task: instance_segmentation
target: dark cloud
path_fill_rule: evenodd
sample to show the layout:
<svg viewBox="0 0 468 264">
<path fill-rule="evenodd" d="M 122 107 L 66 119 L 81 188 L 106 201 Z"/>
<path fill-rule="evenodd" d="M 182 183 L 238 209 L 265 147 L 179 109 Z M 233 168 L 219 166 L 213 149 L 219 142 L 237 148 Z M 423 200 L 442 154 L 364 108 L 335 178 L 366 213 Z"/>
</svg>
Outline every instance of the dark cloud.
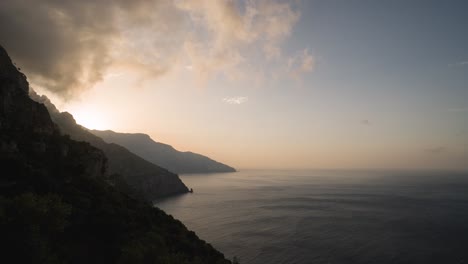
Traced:
<svg viewBox="0 0 468 264">
<path fill-rule="evenodd" d="M 101 79 L 106 68 L 111 63 L 113 43 L 119 43 L 122 29 L 120 27 L 124 21 L 128 25 L 140 25 L 148 22 L 154 13 L 160 6 L 159 1 L 135 0 L 130 1 L 124 0 L 117 1 L 107 0 L 62 0 L 58 1 L 54 0 L 31 1 L 21 0 L 1 0 L 0 5 L 0 44 L 4 46 L 16 62 L 36 83 L 52 91 L 66 96 L 76 89 L 93 84 Z"/>
</svg>

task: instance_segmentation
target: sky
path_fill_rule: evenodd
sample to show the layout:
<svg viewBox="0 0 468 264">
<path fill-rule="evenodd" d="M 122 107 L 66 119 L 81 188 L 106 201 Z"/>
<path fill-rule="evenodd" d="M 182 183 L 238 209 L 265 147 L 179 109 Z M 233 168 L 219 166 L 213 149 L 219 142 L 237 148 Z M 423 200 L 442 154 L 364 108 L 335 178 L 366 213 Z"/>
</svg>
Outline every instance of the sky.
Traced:
<svg viewBox="0 0 468 264">
<path fill-rule="evenodd" d="M 197 152 L 240 169 L 255 168 L 290 169 L 329 168 L 468 169 L 468 3 L 464 1 L 359 1 L 355 0 L 291 1 L 167 0 L 103 1 L 3 0 L 0 4 L 0 42 L 27 76 L 33 89 L 48 96 L 60 110 L 72 113 L 79 124 L 92 129 L 109 129 L 120 132 L 137 132 L 149 134 L 154 140 L 172 145 L 179 150 Z"/>
</svg>

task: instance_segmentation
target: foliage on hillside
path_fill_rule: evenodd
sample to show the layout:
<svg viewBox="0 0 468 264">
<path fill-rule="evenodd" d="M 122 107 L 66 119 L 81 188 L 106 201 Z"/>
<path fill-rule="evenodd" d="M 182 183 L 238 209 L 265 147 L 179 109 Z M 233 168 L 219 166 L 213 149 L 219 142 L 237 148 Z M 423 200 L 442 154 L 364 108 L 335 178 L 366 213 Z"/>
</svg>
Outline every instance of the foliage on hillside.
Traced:
<svg viewBox="0 0 468 264">
<path fill-rule="evenodd" d="M 179 221 L 147 203 L 130 197 L 109 184 L 114 179 L 106 173 L 107 160 L 103 152 L 87 143 L 74 141 L 67 136 L 61 135 L 57 127 L 52 121 L 44 105 L 31 100 L 28 95 L 29 86 L 25 76 L 17 70 L 4 50 L 0 47 L 0 245 L 2 252 L 2 260 L 12 263 L 178 263 L 230 263 L 223 255 L 190 231 Z"/>
</svg>

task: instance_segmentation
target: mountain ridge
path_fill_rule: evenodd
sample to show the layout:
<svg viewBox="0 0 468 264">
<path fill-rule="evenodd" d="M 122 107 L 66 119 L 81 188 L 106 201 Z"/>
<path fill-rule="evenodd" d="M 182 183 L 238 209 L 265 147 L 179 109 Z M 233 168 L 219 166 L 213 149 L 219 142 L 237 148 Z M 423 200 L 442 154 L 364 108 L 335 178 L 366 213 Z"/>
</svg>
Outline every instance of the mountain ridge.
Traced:
<svg viewBox="0 0 468 264">
<path fill-rule="evenodd" d="M 115 143 L 125 147 L 137 155 L 149 161 L 159 165 L 167 169 L 176 173 L 212 173 L 233 172 L 237 171 L 234 168 L 203 155 L 188 151 L 179 151 L 172 146 L 171 145 L 155 141 L 149 135 L 142 133 L 122 133 L 109 130 L 88 130 L 93 134 L 101 138 L 108 143 Z"/>
<path fill-rule="evenodd" d="M 44 105 L 33 100 L 28 96 L 29 85 L 25 75 L 19 72 L 4 49 L 0 46 L 0 166 L 2 170 L 0 177 L 0 244 L 3 250 L 2 258 L 17 263 L 68 263 L 72 264 L 87 263 L 134 263 L 227 264 L 232 263 L 209 244 L 198 238 L 194 232 L 188 230 L 182 223 L 146 202 L 135 199 L 118 190 L 110 183 L 112 179 L 107 172 L 107 159 L 104 152 L 86 142 L 76 141 L 61 133 L 58 127 L 53 121 Z"/>
<path fill-rule="evenodd" d="M 76 123 L 74 118 L 69 112 L 60 112 L 50 100 L 44 95 L 40 96 L 32 90 L 28 93 L 33 100 L 43 103 L 47 108 L 53 121 L 57 124 L 62 134 L 68 135 L 74 140 L 87 142 L 96 148 L 101 149 L 108 158 L 109 174 L 119 174 L 126 183 L 133 189 L 135 193 L 141 194 L 146 199 L 151 200 L 177 194 L 187 193 L 188 189 L 177 175 L 161 167 L 142 158 L 128 150 L 124 147 L 117 144 L 107 143 L 99 137 L 91 133 L 84 127 Z"/>
</svg>

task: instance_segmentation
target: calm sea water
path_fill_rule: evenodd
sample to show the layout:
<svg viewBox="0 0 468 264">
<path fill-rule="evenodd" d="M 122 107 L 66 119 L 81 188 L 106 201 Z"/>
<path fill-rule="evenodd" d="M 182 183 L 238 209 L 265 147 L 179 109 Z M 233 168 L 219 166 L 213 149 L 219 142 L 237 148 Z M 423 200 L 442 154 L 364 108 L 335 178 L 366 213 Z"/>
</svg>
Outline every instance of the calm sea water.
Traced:
<svg viewBox="0 0 468 264">
<path fill-rule="evenodd" d="M 194 189 L 194 193 L 155 202 L 157 206 L 181 220 L 185 225 L 229 257 L 238 256 L 243 264 L 288 263 L 314 264 L 331 263 L 439 263 L 468 263 L 468 173 L 441 172 L 339 171 L 245 171 L 236 173 L 197 175 L 181 175 L 182 180 L 190 187 Z"/>
</svg>

